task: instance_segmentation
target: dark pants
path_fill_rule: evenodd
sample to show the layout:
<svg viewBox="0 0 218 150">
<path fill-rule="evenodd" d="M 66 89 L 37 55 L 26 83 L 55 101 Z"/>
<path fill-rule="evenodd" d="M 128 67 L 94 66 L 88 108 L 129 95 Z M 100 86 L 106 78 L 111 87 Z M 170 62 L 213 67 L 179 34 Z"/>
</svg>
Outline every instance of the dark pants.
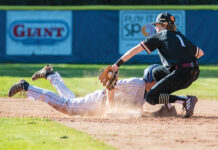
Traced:
<svg viewBox="0 0 218 150">
<path fill-rule="evenodd" d="M 198 77 L 200 72 L 198 66 L 192 67 L 179 67 L 176 69 L 172 69 L 171 71 L 167 70 L 164 66 L 161 66 L 153 69 L 152 74 L 154 78 L 157 82 L 146 95 L 146 101 L 153 105 L 158 104 L 162 104 L 173 103 L 177 100 L 181 100 L 183 101 L 187 100 L 185 98 L 180 96 L 170 95 L 172 93 L 181 89 L 184 89 L 190 86 Z"/>
</svg>

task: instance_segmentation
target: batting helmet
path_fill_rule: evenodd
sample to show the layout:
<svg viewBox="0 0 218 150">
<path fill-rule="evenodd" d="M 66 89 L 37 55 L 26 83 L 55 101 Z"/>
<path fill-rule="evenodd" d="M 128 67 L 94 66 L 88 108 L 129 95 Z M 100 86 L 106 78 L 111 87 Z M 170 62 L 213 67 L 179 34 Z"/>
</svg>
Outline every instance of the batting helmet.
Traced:
<svg viewBox="0 0 218 150">
<path fill-rule="evenodd" d="M 145 82 L 152 82 L 154 79 L 152 75 L 152 70 L 160 65 L 154 64 L 152 65 L 151 65 L 144 70 L 144 73 L 143 78 Z"/>
<path fill-rule="evenodd" d="M 166 22 L 170 24 L 175 24 L 175 17 L 170 14 L 171 13 L 165 12 L 164 13 L 160 13 L 157 17 L 156 20 L 157 21 L 151 24 L 155 25 L 159 23 L 165 23 Z"/>
</svg>

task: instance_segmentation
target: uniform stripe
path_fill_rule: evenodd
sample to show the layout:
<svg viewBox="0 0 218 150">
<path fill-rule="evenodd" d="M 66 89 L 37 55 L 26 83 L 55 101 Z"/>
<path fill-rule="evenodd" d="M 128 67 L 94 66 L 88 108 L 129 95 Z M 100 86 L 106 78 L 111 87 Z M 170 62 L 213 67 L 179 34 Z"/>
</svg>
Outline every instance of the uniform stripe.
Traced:
<svg viewBox="0 0 218 150">
<path fill-rule="evenodd" d="M 54 93 L 46 90 L 44 90 L 40 88 L 32 86 L 29 86 L 27 93 L 27 96 L 32 99 L 34 100 L 38 100 L 43 101 L 47 103 L 49 103 L 58 107 L 61 109 L 64 105 L 64 104 L 66 101 L 65 99 L 61 98 Z"/>
<path fill-rule="evenodd" d="M 162 104 L 162 94 L 160 94 L 159 97 L 159 104 Z"/>
<path fill-rule="evenodd" d="M 150 49 L 142 42 L 140 44 L 147 52 L 149 55 L 151 53 Z"/>
<path fill-rule="evenodd" d="M 199 53 L 199 49 L 200 50 L 197 46 L 195 57 L 198 57 Z"/>
<path fill-rule="evenodd" d="M 166 102 L 166 98 L 165 94 L 161 94 L 163 95 L 163 104 L 167 103 Z"/>
<path fill-rule="evenodd" d="M 75 94 L 68 88 L 67 87 L 64 83 L 60 75 L 56 72 L 54 72 L 56 73 L 50 76 L 48 76 L 48 79 L 52 85 L 52 86 L 56 87 L 55 88 L 58 92 L 60 96 L 65 98 L 67 99 L 71 99 L 75 98 Z"/>
<path fill-rule="evenodd" d="M 72 103 L 68 100 L 63 98 L 61 98 L 56 94 L 50 91 L 39 88 L 37 87 L 31 86 L 28 88 L 27 95 L 28 93 L 27 97 L 34 100 L 39 100 L 47 103 L 57 110 L 61 112 L 66 113 L 66 112 L 70 115 L 75 115 L 75 113 L 72 107 L 71 106 Z"/>
<path fill-rule="evenodd" d="M 161 93 L 159 96 L 159 104 L 168 104 L 169 102 L 169 94 L 165 93 Z"/>
<path fill-rule="evenodd" d="M 64 83 L 58 80 L 57 83 L 57 89 L 59 89 L 60 93 L 61 93 L 65 96 L 64 97 L 68 99 L 75 98 L 75 95 L 68 89 Z"/>
<path fill-rule="evenodd" d="M 179 36 L 181 35 L 176 35 L 177 37 L 180 41 L 182 47 L 186 47 L 186 44 L 185 46 L 183 39 Z"/>
<path fill-rule="evenodd" d="M 166 96 L 166 103 L 164 104 L 169 104 L 169 94 L 165 94 Z"/>
<path fill-rule="evenodd" d="M 118 81 L 116 86 L 115 89 L 115 98 L 114 100 L 115 104 L 120 106 L 128 108 L 128 107 L 137 108 L 138 108 L 143 105 L 145 101 L 144 99 L 145 83 L 143 79 L 141 78 L 130 78 L 128 79 L 123 79 Z"/>
<path fill-rule="evenodd" d="M 189 109 L 191 105 L 190 99 L 189 98 L 186 102 L 186 109 Z"/>
</svg>

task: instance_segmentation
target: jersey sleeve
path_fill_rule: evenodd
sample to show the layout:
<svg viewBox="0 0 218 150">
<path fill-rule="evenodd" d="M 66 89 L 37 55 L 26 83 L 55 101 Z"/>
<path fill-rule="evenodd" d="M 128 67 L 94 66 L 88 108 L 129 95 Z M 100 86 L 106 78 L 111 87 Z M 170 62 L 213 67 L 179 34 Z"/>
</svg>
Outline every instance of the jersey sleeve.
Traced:
<svg viewBox="0 0 218 150">
<path fill-rule="evenodd" d="M 180 34 L 183 38 L 184 39 L 186 39 L 185 44 L 186 45 L 187 45 L 192 52 L 193 55 L 197 58 L 197 57 L 199 54 L 200 48 L 198 47 L 190 41 L 185 37 L 184 36 L 184 34 L 183 36 L 180 32 Z"/>
<path fill-rule="evenodd" d="M 149 54 L 160 46 L 161 42 L 159 39 L 159 34 L 156 34 L 146 39 L 140 43 L 141 45 L 147 52 Z"/>
<path fill-rule="evenodd" d="M 191 42 L 189 40 L 190 49 L 191 47 L 192 52 L 196 58 L 199 54 L 200 48 L 195 45 Z"/>
<path fill-rule="evenodd" d="M 195 57 L 197 58 L 199 54 L 200 48 L 198 47 L 196 47 Z"/>
</svg>

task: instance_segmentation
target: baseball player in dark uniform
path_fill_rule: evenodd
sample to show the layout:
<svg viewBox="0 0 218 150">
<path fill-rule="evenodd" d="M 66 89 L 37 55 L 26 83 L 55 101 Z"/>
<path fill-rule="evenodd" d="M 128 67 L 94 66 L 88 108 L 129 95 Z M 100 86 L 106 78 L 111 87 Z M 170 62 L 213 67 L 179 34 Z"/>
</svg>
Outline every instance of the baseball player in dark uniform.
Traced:
<svg viewBox="0 0 218 150">
<path fill-rule="evenodd" d="M 157 32 L 156 34 L 146 39 L 135 47 L 126 52 L 113 66 L 112 64 L 113 69 L 116 70 L 124 63 L 141 51 L 146 50 L 149 55 L 152 52 L 157 48 L 160 59 L 163 65 L 154 69 L 152 73 L 154 78 L 157 82 L 152 88 L 146 95 L 146 101 L 153 105 L 158 104 L 178 103 L 183 104 L 186 111 L 184 118 L 190 118 L 193 114 L 194 108 L 197 101 L 197 96 L 191 96 L 183 97 L 170 94 L 174 92 L 188 87 L 198 78 L 199 74 L 199 68 L 198 64 L 197 59 L 204 55 L 204 52 L 187 39 L 186 37 L 179 32 L 176 31 L 175 18 L 170 13 L 165 12 L 158 15 L 155 22 L 153 24 Z"/>
</svg>

